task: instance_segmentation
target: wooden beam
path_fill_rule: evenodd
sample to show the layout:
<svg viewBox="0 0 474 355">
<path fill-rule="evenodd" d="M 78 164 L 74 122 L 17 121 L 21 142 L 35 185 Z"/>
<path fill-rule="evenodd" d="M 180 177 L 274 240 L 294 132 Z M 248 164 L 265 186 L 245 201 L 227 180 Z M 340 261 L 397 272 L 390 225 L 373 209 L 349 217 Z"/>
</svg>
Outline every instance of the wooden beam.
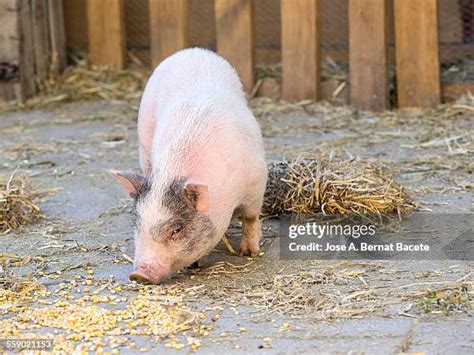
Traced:
<svg viewBox="0 0 474 355">
<path fill-rule="evenodd" d="M 455 101 L 460 98 L 464 95 L 474 95 L 474 84 L 471 80 L 471 82 L 466 82 L 444 83 L 441 84 L 441 95 L 444 102 L 451 102 Z"/>
<path fill-rule="evenodd" d="M 26 0 L 5 0 L 0 2 L 0 23 L 2 23 L 2 31 L 0 31 L 0 101 L 23 101 L 32 95 L 36 92 L 35 77 L 35 60 L 33 44 L 32 17 L 30 2 Z"/>
<path fill-rule="evenodd" d="M 398 103 L 400 107 L 431 107 L 440 103 L 440 72 L 438 46 L 438 21 L 437 0 L 394 0 L 395 32 Z"/>
<path fill-rule="evenodd" d="M 240 76 L 245 90 L 249 93 L 253 90 L 255 79 L 255 73 L 254 62 L 255 58 L 254 29 L 254 0 L 215 0 L 216 31 L 217 51 L 234 65 Z"/>
<path fill-rule="evenodd" d="M 2 24 L 2 31 L 0 31 L 0 61 L 1 65 L 0 74 L 0 101 L 9 101 L 17 99 L 21 99 L 22 89 L 21 91 L 20 76 L 21 58 L 20 54 L 21 42 L 20 7 L 19 0 L 7 0 L 0 3 L 0 21 Z"/>
<path fill-rule="evenodd" d="M 45 80 L 49 73 L 50 53 L 50 42 L 48 26 L 48 17 L 47 1 L 44 0 L 31 1 L 31 7 L 32 15 L 31 17 L 33 29 L 34 51 L 36 74 L 36 78 L 38 81 Z"/>
<path fill-rule="evenodd" d="M 188 47 L 188 0 L 149 0 L 150 32 L 151 62 L 153 67 L 157 65 L 166 58 L 179 50 Z"/>
<path fill-rule="evenodd" d="M 92 63 L 98 65 L 106 65 L 118 69 L 124 68 L 126 64 L 125 53 L 125 32 L 124 9 L 124 0 L 87 0 L 88 33 L 89 39 L 89 58 Z"/>
<path fill-rule="evenodd" d="M 23 101 L 37 93 L 37 87 L 35 81 L 36 71 L 35 73 L 34 44 L 34 39 L 32 21 L 32 5 L 30 1 L 26 0 L 20 0 L 20 29 L 22 36 L 22 40 L 20 52 L 21 57 L 20 64 L 20 77 L 22 94 L 17 96 L 19 100 Z"/>
<path fill-rule="evenodd" d="M 57 74 L 64 70 L 67 64 L 65 30 L 63 7 L 63 3 L 62 0 L 48 0 L 48 10 L 49 26 L 51 49 L 51 55 L 50 72 Z"/>
<path fill-rule="evenodd" d="M 319 83 L 320 79 L 320 68 L 319 11 L 318 6 L 319 0 L 281 0 L 281 24 L 282 40 L 281 38 L 283 79 L 282 95 L 284 99 L 293 100 L 299 100 L 310 99 L 317 100 L 319 96 L 320 87 Z"/>
<path fill-rule="evenodd" d="M 86 0 L 63 0 L 63 6 L 66 41 L 67 48 L 77 50 L 88 51 L 88 36 L 87 13 L 87 5 Z"/>
<path fill-rule="evenodd" d="M 387 19 L 387 0 L 349 0 L 349 62 L 350 90 L 351 104 L 357 108 L 365 110 L 378 111 L 384 111 L 389 105 L 388 65 L 387 64 L 387 36 L 388 32 Z"/>
</svg>

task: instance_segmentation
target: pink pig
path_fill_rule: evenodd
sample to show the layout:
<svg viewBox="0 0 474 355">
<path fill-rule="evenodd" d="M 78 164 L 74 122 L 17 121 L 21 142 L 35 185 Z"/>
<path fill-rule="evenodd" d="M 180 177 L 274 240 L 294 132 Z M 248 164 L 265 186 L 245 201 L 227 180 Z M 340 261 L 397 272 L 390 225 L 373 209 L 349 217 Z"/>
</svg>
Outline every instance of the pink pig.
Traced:
<svg viewBox="0 0 474 355">
<path fill-rule="evenodd" d="M 174 270 L 190 265 L 211 251 L 222 238 L 228 227 L 235 210 L 242 214 L 243 226 L 239 255 L 258 255 L 261 236 L 261 223 L 259 219 L 267 177 L 267 170 L 261 132 L 258 124 L 248 107 L 239 77 L 233 67 L 223 58 L 208 50 L 194 48 L 179 51 L 162 62 L 155 70 L 147 84 L 141 101 L 138 120 L 139 156 L 143 176 L 125 172 L 112 172 L 122 187 L 135 199 L 136 221 L 134 271 L 130 275 L 131 280 L 156 283 L 165 278 Z"/>
</svg>

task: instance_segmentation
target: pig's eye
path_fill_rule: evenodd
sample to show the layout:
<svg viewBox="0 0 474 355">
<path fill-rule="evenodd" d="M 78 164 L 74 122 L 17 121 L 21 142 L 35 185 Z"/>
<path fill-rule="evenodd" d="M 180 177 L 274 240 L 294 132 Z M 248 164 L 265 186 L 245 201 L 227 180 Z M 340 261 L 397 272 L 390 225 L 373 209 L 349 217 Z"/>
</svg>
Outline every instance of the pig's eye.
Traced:
<svg viewBox="0 0 474 355">
<path fill-rule="evenodd" d="M 171 234 L 171 236 L 173 236 L 177 234 L 182 231 L 182 225 L 177 225 L 174 229 Z"/>
</svg>

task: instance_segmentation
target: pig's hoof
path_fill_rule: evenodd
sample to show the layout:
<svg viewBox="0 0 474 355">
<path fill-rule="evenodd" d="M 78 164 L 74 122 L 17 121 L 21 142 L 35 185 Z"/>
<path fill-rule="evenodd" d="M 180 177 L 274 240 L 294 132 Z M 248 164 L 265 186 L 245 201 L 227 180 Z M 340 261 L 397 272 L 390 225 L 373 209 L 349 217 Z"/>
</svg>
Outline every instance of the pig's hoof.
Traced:
<svg viewBox="0 0 474 355">
<path fill-rule="evenodd" d="M 239 249 L 238 256 L 242 257 L 243 256 L 248 256 L 255 257 L 259 255 L 259 253 L 260 249 L 258 245 L 255 247 L 256 246 L 251 246 L 246 243 L 242 243 Z"/>
</svg>

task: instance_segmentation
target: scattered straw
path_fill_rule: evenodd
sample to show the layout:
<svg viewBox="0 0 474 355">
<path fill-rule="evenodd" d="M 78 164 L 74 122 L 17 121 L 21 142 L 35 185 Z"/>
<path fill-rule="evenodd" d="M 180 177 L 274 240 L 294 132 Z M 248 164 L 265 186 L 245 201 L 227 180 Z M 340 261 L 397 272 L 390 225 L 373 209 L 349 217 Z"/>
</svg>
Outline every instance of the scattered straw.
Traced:
<svg viewBox="0 0 474 355">
<path fill-rule="evenodd" d="M 442 313 L 446 315 L 455 312 L 471 312 L 474 308 L 472 283 L 465 282 L 463 283 L 455 283 L 445 286 L 416 292 L 412 297 L 414 297 L 416 301 L 413 309 L 415 313 Z"/>
<path fill-rule="evenodd" d="M 15 306 L 23 304 L 25 302 L 32 301 L 36 292 L 44 290 L 43 286 L 36 281 L 31 275 L 24 276 L 20 276 L 8 270 L 4 270 L 0 268 L 0 314 L 15 311 Z"/>
<path fill-rule="evenodd" d="M 32 223 L 42 217 L 42 214 L 40 208 L 33 201 L 43 193 L 40 193 L 29 191 L 26 181 L 24 177 L 17 177 L 12 174 L 8 180 L 0 178 L 0 233 L 7 233 L 11 230 L 17 229 L 24 225 Z"/>
<path fill-rule="evenodd" d="M 127 100 L 140 98 L 147 79 L 149 75 L 149 71 L 144 69 L 136 70 L 117 70 L 104 66 L 89 65 L 85 60 L 79 60 L 76 65 L 68 67 L 62 75 L 56 76 L 39 83 L 39 95 L 20 104 L 18 102 L 14 107 L 22 109 L 23 108 L 43 107 L 51 104 L 83 100 L 97 99 L 114 100 Z M 6 107 L 7 110 L 13 107 Z"/>
<path fill-rule="evenodd" d="M 269 179 L 265 196 L 263 211 L 264 215 L 278 215 L 284 212 L 303 214 L 310 214 L 322 212 L 326 214 L 341 214 L 348 215 L 404 213 L 412 211 L 415 207 L 402 186 L 394 181 L 392 177 L 385 175 L 380 168 L 372 165 L 350 160 L 335 160 L 302 156 L 292 161 L 287 161 L 271 164 L 269 168 Z"/>
<path fill-rule="evenodd" d="M 357 271 L 342 269 L 338 265 L 330 265 L 322 269 L 315 269 L 306 265 L 304 269 L 299 269 L 294 272 L 276 273 L 271 278 L 258 271 L 258 266 L 249 268 L 250 264 L 243 267 L 244 274 L 234 266 L 227 265 L 220 273 L 224 272 L 230 282 L 221 285 L 217 287 L 208 288 L 205 292 L 210 299 L 214 300 L 214 304 L 221 304 L 235 307 L 244 305 L 255 307 L 254 316 L 261 316 L 275 314 L 291 318 L 308 317 L 314 320 L 326 320 L 360 318 L 364 316 L 386 315 L 384 310 L 387 291 L 381 288 L 367 287 L 362 276 L 375 264 L 356 263 L 357 267 L 362 269 Z M 245 283 L 241 280 L 245 276 Z M 249 276 L 249 271 L 254 276 Z"/>
</svg>

